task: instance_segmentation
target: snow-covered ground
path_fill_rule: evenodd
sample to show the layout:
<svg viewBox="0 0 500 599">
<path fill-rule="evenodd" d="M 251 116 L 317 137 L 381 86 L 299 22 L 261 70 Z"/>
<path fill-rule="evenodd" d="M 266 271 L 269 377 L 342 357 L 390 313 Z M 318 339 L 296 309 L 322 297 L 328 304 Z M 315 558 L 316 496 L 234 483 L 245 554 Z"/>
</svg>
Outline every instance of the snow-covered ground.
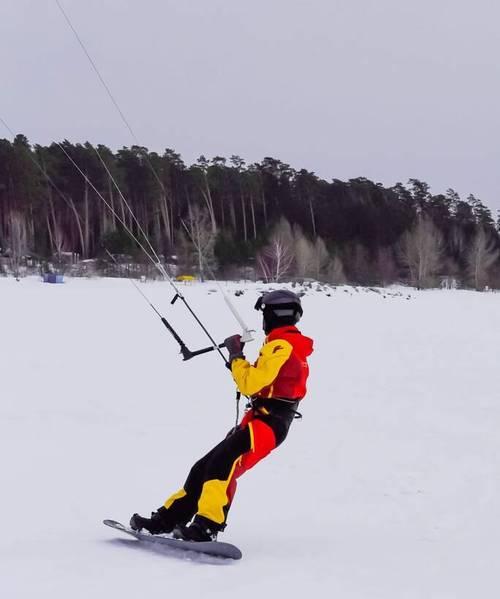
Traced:
<svg viewBox="0 0 500 599">
<path fill-rule="evenodd" d="M 36 279 L 0 279 L 0 440 L 2 531 L 0 538 L 0 595 L 7 599 L 36 598 L 239 597 L 337 597 L 341 599 L 496 599 L 500 593 L 500 370 L 499 365 L 500 295 L 458 291 L 392 291 L 388 293 L 344 288 L 329 292 L 308 290 L 304 298 L 303 332 L 315 339 L 308 398 L 302 404 L 303 420 L 294 423 L 288 441 L 241 480 L 227 529 L 221 539 L 237 543 L 244 553 L 243 561 L 220 564 L 188 554 L 171 554 L 137 545 L 102 525 L 103 517 L 126 521 L 134 511 L 149 512 L 182 484 L 191 463 L 224 435 L 234 419 L 234 389 L 230 375 L 215 353 L 182 363 L 176 344 L 132 285 L 126 280 L 69 280 L 63 285 L 42 284 Z M 184 286 L 185 293 L 218 340 L 239 330 L 214 283 Z M 208 344 L 180 302 L 171 307 L 172 289 L 165 283 L 141 284 L 141 288 L 194 348 Z M 224 284 L 229 293 L 242 289 L 245 294 L 231 297 L 245 319 L 259 330 L 259 317 L 252 307 L 263 284 Z M 262 336 L 247 348 L 247 356 L 255 358 Z"/>
</svg>

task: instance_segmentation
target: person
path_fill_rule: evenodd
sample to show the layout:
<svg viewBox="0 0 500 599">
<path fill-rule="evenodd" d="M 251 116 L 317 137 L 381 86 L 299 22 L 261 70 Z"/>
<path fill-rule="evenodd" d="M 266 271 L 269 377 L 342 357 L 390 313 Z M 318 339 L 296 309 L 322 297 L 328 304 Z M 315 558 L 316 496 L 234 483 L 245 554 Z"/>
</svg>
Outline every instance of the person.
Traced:
<svg viewBox="0 0 500 599">
<path fill-rule="evenodd" d="M 266 293 L 258 299 L 255 308 L 263 313 L 263 327 L 266 337 L 256 362 L 252 365 L 245 358 L 240 334 L 225 338 L 225 345 L 229 352 L 228 365 L 239 391 L 250 398 L 250 403 L 239 425 L 228 434 L 226 438 L 193 465 L 183 487 L 166 500 L 164 504 L 148 518 L 135 514 L 131 517 L 130 524 L 131 528 L 138 531 L 145 529 L 152 534 L 172 533 L 175 537 L 193 541 L 217 540 L 217 533 L 225 528 L 229 509 L 235 494 L 238 478 L 264 458 L 284 441 L 294 418 L 299 415 L 296 408 L 306 395 L 306 383 L 309 372 L 307 357 L 313 352 L 313 340 L 301 334 L 296 326 L 303 313 L 300 297 L 288 290 L 277 290 Z"/>
</svg>

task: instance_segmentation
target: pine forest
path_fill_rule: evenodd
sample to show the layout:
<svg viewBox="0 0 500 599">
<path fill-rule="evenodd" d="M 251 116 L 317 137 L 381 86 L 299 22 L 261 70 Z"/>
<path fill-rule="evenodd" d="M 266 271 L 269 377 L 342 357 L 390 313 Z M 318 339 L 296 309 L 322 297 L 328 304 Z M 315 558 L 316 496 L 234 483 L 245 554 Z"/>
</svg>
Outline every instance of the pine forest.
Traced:
<svg viewBox="0 0 500 599">
<path fill-rule="evenodd" d="M 474 194 L 462 199 L 452 188 L 435 196 L 425 182 L 415 179 L 389 187 L 363 178 L 325 181 L 308 170 L 295 170 L 277 159 L 266 157 L 260 163 L 248 164 L 239 156 L 206 158 L 202 156 L 189 167 L 174 150 L 166 149 L 162 155 L 137 146 L 114 151 L 102 145 L 74 144 L 66 141 L 45 146 L 33 145 L 21 134 L 12 141 L 0 139 L 0 273 L 20 275 L 34 271 L 105 275 L 140 274 L 154 277 L 155 267 L 145 259 L 141 241 L 148 240 L 163 263 L 175 274 L 205 277 L 262 279 L 272 281 L 313 279 L 336 285 L 346 283 L 375 286 L 403 282 L 420 288 L 443 286 L 471 288 L 480 290 L 500 288 L 500 228 L 490 210 Z"/>
</svg>

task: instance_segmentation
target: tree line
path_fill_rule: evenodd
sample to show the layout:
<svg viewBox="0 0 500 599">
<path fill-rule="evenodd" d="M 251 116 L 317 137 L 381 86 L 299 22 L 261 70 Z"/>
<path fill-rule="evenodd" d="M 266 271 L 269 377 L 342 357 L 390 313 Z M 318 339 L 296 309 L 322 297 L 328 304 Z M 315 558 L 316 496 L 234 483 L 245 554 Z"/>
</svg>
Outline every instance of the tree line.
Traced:
<svg viewBox="0 0 500 599">
<path fill-rule="evenodd" d="M 69 254 L 74 260 L 99 259 L 105 263 L 109 254 L 140 263 L 143 258 L 136 242 L 125 232 L 124 223 L 139 241 L 146 236 L 165 263 L 176 265 L 178 271 L 206 276 L 207 270 L 221 277 L 249 275 L 275 281 L 293 277 L 314 278 L 335 284 L 384 285 L 400 281 L 423 287 L 450 284 L 477 288 L 500 287 L 500 227 L 489 210 L 474 194 L 463 199 L 452 189 L 436 196 L 425 182 L 415 179 L 389 187 L 363 178 L 325 181 L 306 169 L 296 170 L 276 158 L 266 157 L 260 163 L 248 164 L 239 156 L 206 158 L 202 155 L 193 165 L 186 165 L 179 154 L 168 148 L 161 155 L 139 146 L 125 147 L 115 152 L 102 145 L 58 143 L 31 146 L 25 136 L 17 135 L 14 140 L 0 139 L 0 253 L 14 272 L 26 259 L 62 269 Z"/>
</svg>

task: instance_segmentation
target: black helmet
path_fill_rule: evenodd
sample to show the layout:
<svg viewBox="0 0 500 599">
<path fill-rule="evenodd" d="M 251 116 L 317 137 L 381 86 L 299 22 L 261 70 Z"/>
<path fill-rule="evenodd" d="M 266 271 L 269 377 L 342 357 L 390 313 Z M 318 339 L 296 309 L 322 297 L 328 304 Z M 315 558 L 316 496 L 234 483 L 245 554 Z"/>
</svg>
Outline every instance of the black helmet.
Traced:
<svg viewBox="0 0 500 599">
<path fill-rule="evenodd" d="M 290 325 L 295 325 L 300 319 L 303 313 L 300 298 L 294 293 L 288 290 L 277 290 L 271 292 L 265 293 L 258 299 L 255 305 L 255 310 L 262 310 L 263 314 L 263 327 L 266 334 L 278 327 Z"/>
</svg>

